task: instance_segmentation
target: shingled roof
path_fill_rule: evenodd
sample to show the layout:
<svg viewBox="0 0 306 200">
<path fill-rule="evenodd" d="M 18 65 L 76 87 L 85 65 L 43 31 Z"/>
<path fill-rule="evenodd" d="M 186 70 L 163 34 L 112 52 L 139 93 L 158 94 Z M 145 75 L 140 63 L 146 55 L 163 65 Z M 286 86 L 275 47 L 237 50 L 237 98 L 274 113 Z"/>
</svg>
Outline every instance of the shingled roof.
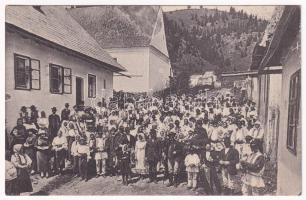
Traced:
<svg viewBox="0 0 306 200">
<path fill-rule="evenodd" d="M 38 37 L 64 48 L 88 57 L 96 62 L 101 62 L 109 67 L 110 70 L 119 72 L 120 71 L 127 71 L 118 63 L 97 43 L 93 37 L 84 30 L 84 28 L 69 15 L 64 7 L 60 6 L 39 6 L 35 8 L 32 6 L 6 6 L 6 24 L 12 25 Z"/>
<path fill-rule="evenodd" d="M 99 43 L 104 48 L 118 48 L 141 47 L 149 46 L 151 41 L 158 14 L 160 7 L 158 6 L 93 6 L 91 7 L 87 7 L 73 8 L 68 10 L 71 16 L 83 26 Z"/>
</svg>

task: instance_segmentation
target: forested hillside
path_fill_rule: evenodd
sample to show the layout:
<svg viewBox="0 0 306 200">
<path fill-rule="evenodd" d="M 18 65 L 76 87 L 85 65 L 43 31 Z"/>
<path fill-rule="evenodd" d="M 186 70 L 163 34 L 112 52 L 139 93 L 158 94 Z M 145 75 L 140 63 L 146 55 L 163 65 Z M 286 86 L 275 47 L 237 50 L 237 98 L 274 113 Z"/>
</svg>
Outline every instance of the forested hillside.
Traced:
<svg viewBox="0 0 306 200">
<path fill-rule="evenodd" d="M 190 9 L 167 12 L 164 13 L 164 17 L 167 45 L 171 62 L 176 76 L 184 75 L 184 77 L 191 74 L 201 73 L 207 70 L 214 70 L 218 73 L 225 71 L 236 71 L 247 70 L 251 63 L 251 56 L 255 45 L 261 38 L 268 21 L 260 19 L 256 16 L 247 14 L 243 11 L 237 11 L 232 7 L 229 12 L 212 9 L 201 8 L 203 9 Z"/>
</svg>

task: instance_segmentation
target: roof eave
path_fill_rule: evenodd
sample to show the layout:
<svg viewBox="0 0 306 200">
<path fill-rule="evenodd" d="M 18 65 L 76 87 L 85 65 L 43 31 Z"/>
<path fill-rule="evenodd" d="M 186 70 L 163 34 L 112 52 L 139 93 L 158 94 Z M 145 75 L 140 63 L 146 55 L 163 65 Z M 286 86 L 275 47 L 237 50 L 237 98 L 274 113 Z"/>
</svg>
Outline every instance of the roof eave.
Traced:
<svg viewBox="0 0 306 200">
<path fill-rule="evenodd" d="M 82 53 L 68 48 L 54 42 L 46 39 L 37 35 L 27 31 L 11 23 L 7 22 L 5 22 L 7 28 L 11 30 L 15 29 L 14 30 L 21 34 L 25 34 L 46 45 L 55 47 L 60 50 L 71 52 L 72 55 L 83 58 L 86 58 L 86 60 L 97 65 L 97 61 L 99 63 L 98 65 L 107 70 L 114 72 L 127 71 L 125 68 L 118 63 L 117 64 L 121 67 L 119 67 L 112 65 L 109 64 L 86 55 Z M 104 66 L 107 66 L 107 68 L 105 67 Z M 103 66 L 101 66 L 102 63 Z"/>
<path fill-rule="evenodd" d="M 274 33 L 273 37 L 263 58 L 259 65 L 258 69 L 259 71 L 260 72 L 264 70 L 266 66 L 273 57 L 274 53 L 276 52 L 279 47 L 280 42 L 286 29 L 287 29 L 288 23 L 289 22 L 293 12 L 297 9 L 296 8 L 295 6 L 290 6 L 287 11 L 285 10 L 280 19 L 274 32 Z M 284 23 L 282 27 L 282 24 L 279 22 L 283 22 Z M 279 32 L 280 32 L 279 35 L 275 34 Z M 289 13 L 284 13 L 287 12 Z"/>
</svg>

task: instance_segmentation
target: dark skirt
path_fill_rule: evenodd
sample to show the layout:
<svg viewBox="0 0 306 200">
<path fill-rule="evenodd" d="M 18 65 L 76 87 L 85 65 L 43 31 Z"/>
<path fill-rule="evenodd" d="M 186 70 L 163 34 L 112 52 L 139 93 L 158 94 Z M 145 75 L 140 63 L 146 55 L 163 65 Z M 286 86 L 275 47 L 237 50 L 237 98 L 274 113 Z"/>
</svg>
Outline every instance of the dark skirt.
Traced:
<svg viewBox="0 0 306 200">
<path fill-rule="evenodd" d="M 31 192 L 33 191 L 32 185 L 28 171 L 25 169 L 23 169 L 17 168 L 17 173 L 18 171 L 17 175 L 18 174 L 16 182 L 17 188 L 18 193 Z"/>
<path fill-rule="evenodd" d="M 63 148 L 62 150 L 58 151 L 55 152 L 55 159 L 56 165 L 55 163 L 56 167 L 56 170 L 63 170 L 61 169 L 65 168 L 65 162 L 66 152 Z"/>
<path fill-rule="evenodd" d="M 49 157 L 50 151 L 48 150 L 40 150 L 38 151 L 37 152 L 37 168 L 38 172 L 48 172 L 50 168 Z"/>
<path fill-rule="evenodd" d="M 14 180 L 6 181 L 5 182 L 5 194 L 8 195 L 19 195 L 17 183 L 17 179 L 12 179 Z"/>
<path fill-rule="evenodd" d="M 121 159 L 119 162 L 120 170 L 122 175 L 129 174 L 131 170 L 130 169 L 130 163 L 129 159 Z"/>
<path fill-rule="evenodd" d="M 32 161 L 32 163 L 31 170 L 35 170 L 36 172 L 37 167 L 37 163 L 36 158 L 37 160 L 36 151 L 34 148 L 35 147 L 28 147 L 26 148 L 25 149 L 25 153 L 29 156 Z"/>
</svg>

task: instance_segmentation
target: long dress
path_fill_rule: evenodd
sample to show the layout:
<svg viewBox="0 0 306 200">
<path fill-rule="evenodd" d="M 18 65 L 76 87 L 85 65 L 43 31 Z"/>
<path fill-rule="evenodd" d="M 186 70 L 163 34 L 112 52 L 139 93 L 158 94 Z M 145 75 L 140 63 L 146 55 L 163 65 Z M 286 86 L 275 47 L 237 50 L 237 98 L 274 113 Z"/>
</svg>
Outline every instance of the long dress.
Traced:
<svg viewBox="0 0 306 200">
<path fill-rule="evenodd" d="M 144 141 L 136 141 L 135 150 L 136 164 L 135 168 L 135 172 L 139 174 L 147 174 L 147 167 L 145 161 L 145 156 L 146 142 Z"/>
<path fill-rule="evenodd" d="M 11 158 L 11 161 L 16 168 L 17 170 L 17 178 L 16 182 L 17 186 L 17 193 L 19 194 L 25 192 L 32 192 L 33 190 L 32 185 L 29 174 L 28 169 L 31 165 L 32 163 L 31 159 L 25 154 L 13 154 Z M 26 168 L 21 168 L 26 165 L 28 167 Z"/>
<path fill-rule="evenodd" d="M 50 159 L 50 144 L 47 137 L 43 136 L 39 136 L 39 137 L 37 140 L 36 146 L 37 150 L 37 171 L 40 172 L 49 172 L 50 168 L 49 157 Z"/>
</svg>

